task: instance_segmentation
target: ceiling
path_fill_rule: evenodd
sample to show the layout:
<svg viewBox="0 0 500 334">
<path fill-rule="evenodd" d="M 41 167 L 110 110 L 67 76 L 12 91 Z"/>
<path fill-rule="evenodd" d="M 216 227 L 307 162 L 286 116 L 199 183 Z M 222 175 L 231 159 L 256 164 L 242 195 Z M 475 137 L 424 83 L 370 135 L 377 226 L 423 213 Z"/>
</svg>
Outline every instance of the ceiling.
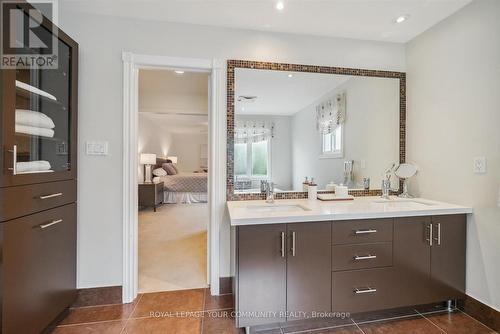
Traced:
<svg viewBox="0 0 500 334">
<path fill-rule="evenodd" d="M 104 15 L 143 19 L 196 24 L 234 28 L 324 36 L 405 43 L 469 3 L 472 0 L 284 0 L 284 10 L 278 11 L 275 7 L 278 0 L 109 0 L 59 0 L 60 7 L 69 10 Z M 399 24 L 395 23 L 396 18 L 403 15 L 409 15 L 409 20 Z"/>
<path fill-rule="evenodd" d="M 207 133 L 208 125 L 208 87 L 209 73 L 187 72 L 179 74 L 172 70 L 154 69 L 141 69 L 139 72 L 139 113 L 141 117 L 146 117 L 156 123 L 164 129 L 172 133 Z"/>
<path fill-rule="evenodd" d="M 351 76 L 300 72 L 285 72 L 279 71 L 246 69 L 236 68 L 235 73 L 235 113 L 239 115 L 276 115 L 289 116 L 301 110 L 334 89 L 334 88 L 348 80 Z M 258 96 L 253 102 L 239 102 L 238 97 L 242 95 L 249 96 Z"/>
</svg>

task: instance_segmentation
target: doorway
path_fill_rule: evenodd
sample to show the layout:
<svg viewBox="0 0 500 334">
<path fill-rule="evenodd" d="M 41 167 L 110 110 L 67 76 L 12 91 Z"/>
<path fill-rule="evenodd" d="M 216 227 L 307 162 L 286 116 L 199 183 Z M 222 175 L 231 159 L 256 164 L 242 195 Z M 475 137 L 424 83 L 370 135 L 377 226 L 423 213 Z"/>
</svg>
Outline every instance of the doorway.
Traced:
<svg viewBox="0 0 500 334">
<path fill-rule="evenodd" d="M 207 203 L 209 221 L 207 231 L 207 273 L 211 294 L 219 295 L 219 225 L 224 214 L 225 192 L 225 117 L 223 65 L 222 61 L 214 60 L 143 55 L 124 52 L 122 56 L 124 76 L 124 137 L 123 154 L 124 174 L 123 205 L 124 209 L 123 242 L 123 290 L 122 297 L 124 304 L 133 301 L 137 296 L 139 285 L 139 238 L 138 195 L 139 172 L 145 166 L 139 165 L 140 157 L 138 153 L 139 93 L 139 71 L 144 69 L 155 70 L 199 72 L 209 74 L 209 81 L 208 98 L 209 102 L 208 115 L 208 140 L 207 151 L 208 166 Z"/>
</svg>

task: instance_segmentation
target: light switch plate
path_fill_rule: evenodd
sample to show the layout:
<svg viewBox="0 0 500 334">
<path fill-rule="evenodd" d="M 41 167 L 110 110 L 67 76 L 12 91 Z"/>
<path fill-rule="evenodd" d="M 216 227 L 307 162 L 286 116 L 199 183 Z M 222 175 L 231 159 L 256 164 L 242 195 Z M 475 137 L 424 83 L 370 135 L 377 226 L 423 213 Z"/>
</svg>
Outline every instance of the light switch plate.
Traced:
<svg viewBox="0 0 500 334">
<path fill-rule="evenodd" d="M 473 170 L 475 174 L 485 174 L 486 172 L 486 166 L 487 162 L 486 157 L 475 157 L 473 160 Z"/>
<path fill-rule="evenodd" d="M 108 142 L 106 141 L 89 141 L 87 142 L 86 143 L 86 154 L 89 155 L 108 155 Z"/>
</svg>

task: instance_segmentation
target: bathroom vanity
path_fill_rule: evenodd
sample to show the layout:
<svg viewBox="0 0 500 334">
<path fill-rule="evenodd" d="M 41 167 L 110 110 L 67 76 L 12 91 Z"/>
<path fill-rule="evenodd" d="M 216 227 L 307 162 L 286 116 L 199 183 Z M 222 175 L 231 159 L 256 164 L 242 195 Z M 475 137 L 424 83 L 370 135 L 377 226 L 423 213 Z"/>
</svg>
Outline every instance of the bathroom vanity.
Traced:
<svg viewBox="0 0 500 334">
<path fill-rule="evenodd" d="M 357 197 L 353 202 L 324 202 L 317 200 L 280 200 L 270 205 L 262 201 L 240 201 L 228 202 L 233 239 L 235 306 L 237 314 L 237 328 L 297 320 L 305 318 L 328 317 L 337 312 L 355 313 L 461 299 L 465 290 L 466 214 L 471 213 L 473 209 L 422 199 L 400 199 L 396 197 L 386 200 L 375 197 Z"/>
</svg>

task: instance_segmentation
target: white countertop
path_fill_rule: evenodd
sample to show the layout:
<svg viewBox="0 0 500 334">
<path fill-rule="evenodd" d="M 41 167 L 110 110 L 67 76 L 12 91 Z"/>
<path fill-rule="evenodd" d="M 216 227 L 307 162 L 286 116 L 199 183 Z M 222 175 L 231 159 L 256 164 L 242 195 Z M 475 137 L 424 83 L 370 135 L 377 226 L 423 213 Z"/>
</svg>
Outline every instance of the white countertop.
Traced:
<svg viewBox="0 0 500 334">
<path fill-rule="evenodd" d="M 227 203 L 232 226 L 282 223 L 324 221 L 382 218 L 454 214 L 468 214 L 473 212 L 472 208 L 420 198 L 404 199 L 391 196 L 391 200 L 383 200 L 379 197 L 357 197 L 353 200 L 347 201 L 326 201 L 302 199 L 277 200 L 272 204 L 268 204 L 264 201 L 231 201 Z M 279 211 L 279 206 L 301 206 L 293 209 L 288 208 L 289 211 Z"/>
</svg>

